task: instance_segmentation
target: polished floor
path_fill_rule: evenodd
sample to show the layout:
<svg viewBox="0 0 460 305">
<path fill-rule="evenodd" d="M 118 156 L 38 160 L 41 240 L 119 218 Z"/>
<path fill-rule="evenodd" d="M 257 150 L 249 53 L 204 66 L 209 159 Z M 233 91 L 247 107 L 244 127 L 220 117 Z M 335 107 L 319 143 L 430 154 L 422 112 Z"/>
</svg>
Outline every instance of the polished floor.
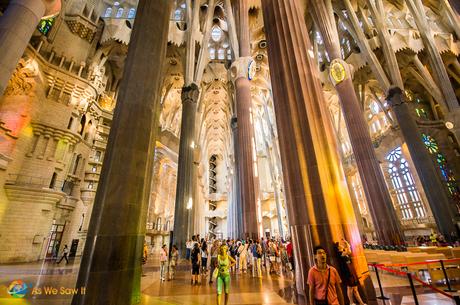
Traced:
<svg viewBox="0 0 460 305">
<path fill-rule="evenodd" d="M 24 299 L 13 299 L 7 293 L 7 286 L 14 280 L 21 280 L 27 283 L 32 287 L 44 287 L 49 286 L 56 287 L 73 288 L 78 271 L 79 262 L 78 260 L 66 265 L 43 262 L 26 264 L 0 265 L 0 305 L 18 304 L 25 305 L 29 304 L 40 305 L 70 305 L 71 296 L 62 294 L 50 295 L 31 296 L 29 292 Z M 146 276 L 142 278 L 142 289 L 143 295 L 141 305 L 201 305 L 216 304 L 216 289 L 215 284 L 208 284 L 209 277 L 201 285 L 191 286 L 190 281 L 190 274 L 185 264 L 180 266 L 175 280 L 162 282 L 160 280 L 158 262 L 153 257 L 145 267 Z M 292 274 L 286 274 L 281 276 L 268 274 L 264 271 L 262 279 L 252 277 L 251 273 L 232 275 L 229 304 L 253 305 L 260 304 L 269 304 L 273 305 L 286 304 L 304 304 L 303 299 L 296 297 L 293 287 Z M 385 304 L 398 305 L 415 305 L 407 279 L 396 277 L 390 274 L 381 274 L 385 295 L 391 298 Z M 417 297 L 419 305 L 448 305 L 455 304 L 452 300 L 440 294 L 434 293 L 429 289 L 417 285 Z M 375 274 L 371 272 L 374 284 L 378 288 Z"/>
</svg>

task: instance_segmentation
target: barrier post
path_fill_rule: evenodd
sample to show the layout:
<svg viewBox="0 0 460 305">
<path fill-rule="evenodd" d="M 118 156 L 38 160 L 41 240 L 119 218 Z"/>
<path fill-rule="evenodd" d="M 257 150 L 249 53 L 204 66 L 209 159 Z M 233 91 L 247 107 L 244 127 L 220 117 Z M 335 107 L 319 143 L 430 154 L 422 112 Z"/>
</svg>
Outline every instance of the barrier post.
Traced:
<svg viewBox="0 0 460 305">
<path fill-rule="evenodd" d="M 441 265 L 443 273 L 444 274 L 447 287 L 448 288 L 443 291 L 450 292 L 455 292 L 458 291 L 451 288 L 450 281 L 447 274 L 444 264 L 443 260 L 440 260 Z"/>
<path fill-rule="evenodd" d="M 453 297 L 456 305 L 460 305 L 460 296 L 457 295 Z"/>
<path fill-rule="evenodd" d="M 409 281 L 413 296 L 415 304 L 415 305 L 419 305 L 416 293 L 415 287 L 412 279 L 412 275 L 411 273 L 407 273 L 407 274 Z"/>
<path fill-rule="evenodd" d="M 378 271 L 376 264 L 372 264 L 374 268 L 376 275 L 380 291 L 380 296 L 376 297 L 378 298 L 376 299 L 387 300 L 391 299 L 385 296 L 384 295 L 382 285 L 380 279 Z"/>
</svg>

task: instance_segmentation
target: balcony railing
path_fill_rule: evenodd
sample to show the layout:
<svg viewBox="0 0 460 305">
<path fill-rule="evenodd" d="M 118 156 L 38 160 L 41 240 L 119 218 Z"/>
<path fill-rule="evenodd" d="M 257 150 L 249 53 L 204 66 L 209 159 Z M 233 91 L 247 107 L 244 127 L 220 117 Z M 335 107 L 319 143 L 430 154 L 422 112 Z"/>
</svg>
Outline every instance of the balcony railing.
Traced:
<svg viewBox="0 0 460 305">
<path fill-rule="evenodd" d="M 69 195 L 71 194 L 75 183 L 67 180 L 55 180 L 41 177 L 37 177 L 25 175 L 17 174 L 9 174 L 5 184 L 10 185 L 14 185 L 32 188 L 43 189 L 49 189 L 57 191 L 61 191 Z"/>
</svg>

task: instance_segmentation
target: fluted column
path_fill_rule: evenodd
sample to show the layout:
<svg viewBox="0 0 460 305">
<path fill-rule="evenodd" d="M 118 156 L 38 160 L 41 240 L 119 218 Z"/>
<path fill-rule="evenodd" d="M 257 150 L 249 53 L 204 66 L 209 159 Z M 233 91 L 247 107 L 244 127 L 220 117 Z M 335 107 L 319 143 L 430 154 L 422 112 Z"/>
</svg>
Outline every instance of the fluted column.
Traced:
<svg viewBox="0 0 460 305">
<path fill-rule="evenodd" d="M 455 224 L 459 216 L 456 208 L 447 194 L 448 191 L 440 179 L 439 171 L 435 166 L 431 157 L 422 140 L 422 136 L 419 130 L 408 106 L 404 99 L 402 90 L 398 87 L 394 87 L 390 90 L 387 98 L 398 121 L 401 132 L 404 138 L 424 190 L 440 233 L 447 238 L 451 238 L 451 232 L 458 233 Z"/>
<path fill-rule="evenodd" d="M 231 68 L 233 81 L 235 86 L 236 106 L 236 111 L 238 123 L 238 154 L 237 161 L 239 180 L 239 187 L 240 193 L 243 222 L 242 232 L 244 237 L 249 237 L 254 238 L 258 237 L 257 206 L 257 202 L 259 199 L 259 183 L 257 175 L 257 166 L 255 150 L 254 130 L 251 109 L 252 103 L 252 99 L 250 87 L 250 81 L 248 77 L 248 68 L 251 61 L 249 30 L 248 17 L 249 10 L 247 0 L 236 0 L 237 29 L 239 46 L 239 53 L 240 57 L 236 59 Z"/>
<path fill-rule="evenodd" d="M 3 16 L 0 17 L 0 95 L 3 95 L 5 89 L 11 76 L 24 52 L 41 18 L 46 14 L 56 14 L 60 9 L 61 4 L 60 0 L 12 0 L 9 5 Z"/>
<path fill-rule="evenodd" d="M 233 232 L 232 238 L 239 238 L 243 237 L 243 220 L 241 200 L 241 196 L 239 178 L 238 158 L 239 154 L 238 152 L 239 148 L 238 141 L 238 121 L 236 117 L 231 118 L 231 124 L 233 140 L 234 150 L 234 162 L 235 166 L 233 176 L 233 199 L 232 206 Z"/>
<path fill-rule="evenodd" d="M 403 244 L 404 239 L 394 207 L 382 172 L 377 159 L 370 135 L 368 125 L 360 108 L 358 99 L 354 89 L 350 70 L 347 63 L 341 59 L 341 55 L 337 30 L 330 0 L 312 0 L 310 3 L 311 13 L 322 35 L 325 46 L 331 60 L 330 68 L 331 80 L 339 96 L 353 151 L 363 185 L 363 189 L 365 193 L 379 243 L 384 244 Z"/>
<path fill-rule="evenodd" d="M 311 47 L 301 8 L 297 0 L 262 0 L 265 30 L 268 42 L 268 54 L 273 90 L 274 102 L 285 186 L 286 199 L 290 228 L 293 241 L 296 264 L 296 286 L 299 293 L 306 294 L 306 285 L 308 269 L 314 263 L 312 250 L 314 245 L 320 244 L 327 248 L 331 258 L 333 251 L 333 242 L 338 241 L 343 237 L 352 243 L 355 266 L 359 274 L 368 270 L 351 202 L 338 156 L 338 149 L 319 78 L 319 72 L 313 57 L 308 52 Z"/>
<path fill-rule="evenodd" d="M 193 173 L 193 157 L 194 145 L 192 145 L 194 138 L 197 103 L 199 95 L 199 87 L 193 82 L 189 87 L 183 87 L 181 96 L 182 102 L 182 117 L 178 161 L 177 183 L 175 204 L 174 223 L 174 232 L 173 243 L 177 245 L 181 257 L 185 257 L 186 248 L 185 245 L 186 239 L 194 233 L 190 232 L 191 218 L 193 215 L 193 205 L 197 204 L 193 199 L 192 181 Z"/>
<path fill-rule="evenodd" d="M 139 303 L 141 295 L 140 279 L 141 275 L 141 261 L 145 232 L 147 211 L 150 192 L 155 143 L 160 107 L 160 86 L 162 82 L 162 72 L 158 67 L 163 67 L 166 51 L 169 19 L 172 6 L 170 0 L 140 0 L 118 98 L 101 175 L 92 213 L 90 224 L 77 282 L 76 287 L 86 287 L 86 295 L 76 294 L 72 301 L 72 305 L 126 305 Z"/>
</svg>

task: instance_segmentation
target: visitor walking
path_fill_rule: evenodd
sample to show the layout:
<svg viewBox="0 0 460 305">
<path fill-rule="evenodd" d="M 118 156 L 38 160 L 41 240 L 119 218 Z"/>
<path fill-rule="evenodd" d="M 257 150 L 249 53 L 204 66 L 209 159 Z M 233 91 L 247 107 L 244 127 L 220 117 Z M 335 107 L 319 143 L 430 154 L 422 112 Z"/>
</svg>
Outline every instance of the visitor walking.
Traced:
<svg viewBox="0 0 460 305">
<path fill-rule="evenodd" d="M 229 296 L 230 284 L 230 268 L 236 264 L 236 262 L 233 258 L 228 255 L 228 249 L 226 245 L 222 245 L 219 252 L 218 259 L 218 264 L 217 287 L 217 304 L 220 305 L 221 303 L 221 296 L 223 288 L 225 289 L 225 305 L 227 305 Z"/>
<path fill-rule="evenodd" d="M 190 256 L 192 248 L 192 240 L 190 239 L 189 238 L 186 242 L 186 260 L 189 260 L 190 258 Z"/>
<path fill-rule="evenodd" d="M 198 284 L 198 279 L 200 271 L 200 265 L 201 261 L 199 245 L 198 243 L 195 243 L 191 252 L 192 273 L 191 284 L 194 285 Z"/>
<path fill-rule="evenodd" d="M 67 245 L 64 245 L 63 251 L 61 259 L 57 262 L 57 264 L 61 264 L 59 263 L 64 259 L 66 260 L 66 264 L 68 264 L 69 260 L 68 262 L 68 253 L 69 251 Z"/>
<path fill-rule="evenodd" d="M 146 276 L 145 272 L 144 271 L 144 267 L 142 267 L 146 264 L 148 257 L 148 247 L 146 242 L 144 242 L 142 254 L 142 258 L 141 273 L 142 276 Z"/>
<path fill-rule="evenodd" d="M 340 285 L 341 281 L 340 277 L 337 271 L 334 267 L 327 265 L 326 261 L 327 257 L 326 250 L 321 246 L 316 246 L 314 249 L 315 265 L 308 271 L 309 298 L 310 304 L 321 305 L 340 305 L 339 298 L 342 300 L 342 293 Z"/>
<path fill-rule="evenodd" d="M 351 305 L 355 305 L 354 297 L 359 304 L 360 305 L 366 305 L 363 301 L 358 290 L 359 281 L 354 267 L 351 260 L 351 254 L 352 256 L 351 248 L 348 242 L 343 239 L 341 243 L 337 242 L 333 245 L 336 251 L 338 263 L 339 271 L 340 275 L 344 282 L 347 287 L 347 296 Z"/>
<path fill-rule="evenodd" d="M 202 242 L 201 249 L 201 258 L 202 262 L 201 263 L 202 273 L 205 277 L 207 273 L 207 271 L 208 251 L 207 242 L 203 240 Z"/>
<path fill-rule="evenodd" d="M 210 284 L 213 283 L 213 279 L 214 269 L 217 268 L 217 264 L 218 262 L 217 258 L 219 253 L 219 241 L 217 240 L 215 240 L 212 245 L 211 250 L 210 272 L 210 277 L 209 282 Z"/>
<path fill-rule="evenodd" d="M 172 280 L 173 280 L 176 272 L 176 268 L 178 259 L 178 249 L 176 245 L 173 245 L 172 248 L 170 257 L 169 272 L 169 279 Z"/>
<path fill-rule="evenodd" d="M 247 256 L 248 258 L 247 248 L 248 246 L 244 239 L 238 249 L 239 264 L 240 272 L 242 273 L 246 273 L 247 267 Z"/>
<path fill-rule="evenodd" d="M 161 281 L 165 281 L 166 277 L 166 270 L 168 259 L 168 253 L 166 245 L 164 244 L 160 250 L 160 279 Z"/>
</svg>

